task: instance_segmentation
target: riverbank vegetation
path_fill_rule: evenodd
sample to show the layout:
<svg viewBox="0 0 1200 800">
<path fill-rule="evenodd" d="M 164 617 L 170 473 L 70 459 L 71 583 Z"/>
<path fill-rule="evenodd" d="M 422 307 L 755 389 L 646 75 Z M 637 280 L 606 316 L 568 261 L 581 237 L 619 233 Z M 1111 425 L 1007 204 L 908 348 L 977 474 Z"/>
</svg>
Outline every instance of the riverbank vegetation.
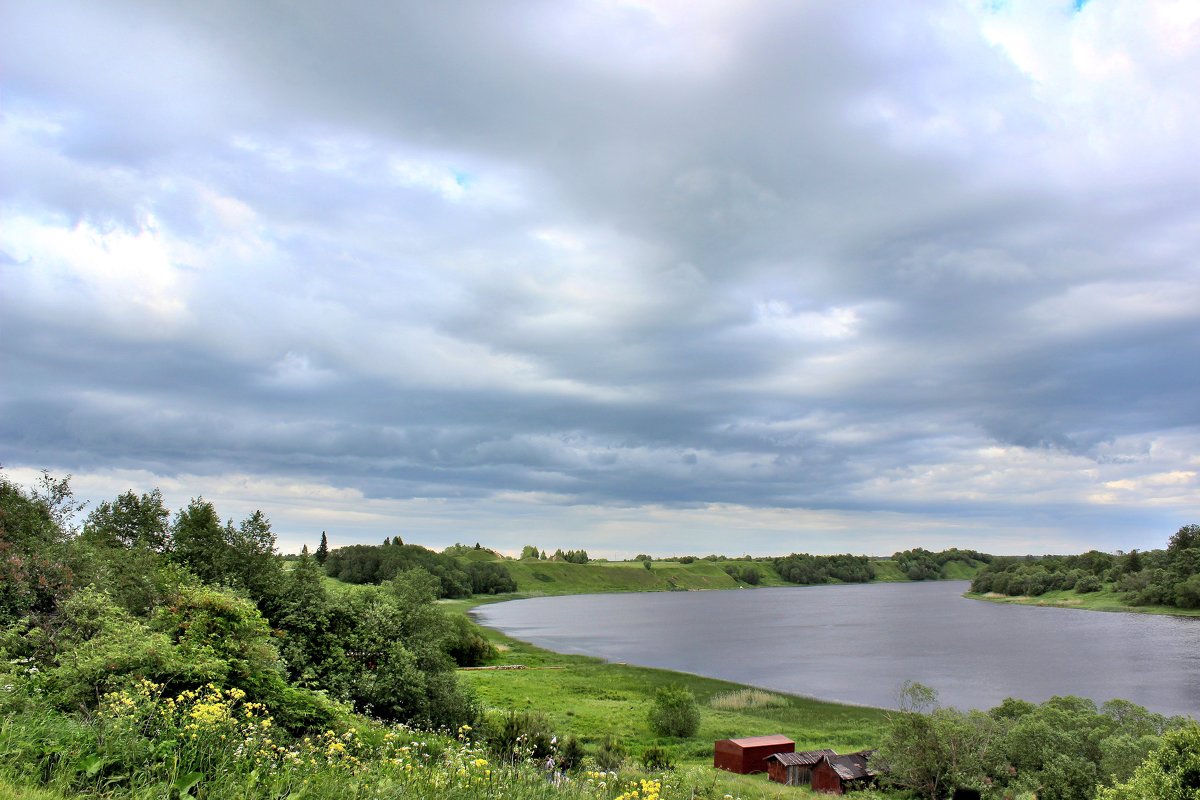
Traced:
<svg viewBox="0 0 1200 800">
<path fill-rule="evenodd" d="M 286 561 L 277 554 L 271 522 L 258 511 L 235 525 L 201 497 L 171 515 L 158 492 L 128 492 L 95 508 L 81 521 L 68 481 L 47 476 L 29 491 L 0 476 L 0 797 L 191 798 L 487 798 L 595 800 L 797 796 L 794 789 L 710 769 L 713 739 L 784 732 L 802 749 L 858 750 L 884 745 L 897 777 L 922 768 L 914 753 L 940 759 L 940 747 L 904 750 L 902 732 L 931 730 L 935 743 L 959 728 L 930 713 L 928 727 L 913 717 L 754 690 L 728 682 L 551 653 L 474 626 L 464 611 L 516 583 L 523 570 L 563 570 L 564 584 L 617 576 L 693 576 L 739 582 L 726 568 L 762 567 L 761 580 L 783 580 L 761 560 L 716 558 L 612 563 L 548 558 L 505 559 L 476 544 L 438 554 L 395 540 L 367 549 L 323 548 L 324 566 L 306 552 Z M 1094 753 L 1096 786 L 1143 780 L 1133 768 L 1169 723 L 1127 704 L 1114 711 L 1067 698 L 1072 714 L 1120 721 L 1087 723 Z M 1012 741 L 1057 752 L 1065 721 L 1026 703 L 1019 717 L 1032 719 Z M 995 786 L 1032 787 L 1036 769 L 1005 750 L 968 778 L 988 777 Z M 329 576 L 350 566 L 360 578 L 376 557 L 375 578 L 355 585 Z M 1144 769 L 1168 770 L 1175 762 L 1163 755 Z M 1088 797 L 1049 793 L 1047 779 L 1037 779 L 1039 796 Z M 1027 782 L 1001 782 L 1010 767 Z M 892 564 L 921 565 L 925 555 Z M 1109 735 L 1132 737 L 1112 746 Z"/>
<path fill-rule="evenodd" d="M 1122 700 L 1114 700 L 1097 707 L 1093 701 L 1076 697 L 1055 697 L 1039 705 L 1011 698 L 986 712 L 937 707 L 935 691 L 910 683 L 902 693 L 901 711 L 892 713 L 873 763 L 888 773 L 888 782 L 933 800 L 949 796 L 954 790 L 971 789 L 990 797 L 1090 798 L 1131 781 L 1142 763 L 1164 746 L 1163 735 L 1195 737 L 1196 722 L 1180 717 L 1168 718 Z M 1160 796 L 1152 793 L 1138 796 L 1152 798 Z"/>
<path fill-rule="evenodd" d="M 988 599 L 1014 599 L 1018 602 L 1071 606 L 1104 610 L 1129 610 L 1193 615 L 1200 614 L 1200 525 L 1184 525 L 1171 537 L 1165 550 L 1111 554 L 1093 551 L 1081 555 L 996 558 L 976 575 L 971 586 L 971 595 Z"/>
</svg>

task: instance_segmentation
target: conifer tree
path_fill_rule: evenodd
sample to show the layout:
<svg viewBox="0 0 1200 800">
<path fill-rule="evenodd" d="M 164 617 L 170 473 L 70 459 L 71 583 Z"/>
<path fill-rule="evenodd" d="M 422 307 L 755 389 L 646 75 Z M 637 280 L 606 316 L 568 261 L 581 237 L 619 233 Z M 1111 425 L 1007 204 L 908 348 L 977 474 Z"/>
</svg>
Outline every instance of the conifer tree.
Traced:
<svg viewBox="0 0 1200 800">
<path fill-rule="evenodd" d="M 323 566 L 328 555 L 328 546 L 327 537 L 325 531 L 322 532 L 319 544 L 315 552 L 315 560 Z"/>
</svg>

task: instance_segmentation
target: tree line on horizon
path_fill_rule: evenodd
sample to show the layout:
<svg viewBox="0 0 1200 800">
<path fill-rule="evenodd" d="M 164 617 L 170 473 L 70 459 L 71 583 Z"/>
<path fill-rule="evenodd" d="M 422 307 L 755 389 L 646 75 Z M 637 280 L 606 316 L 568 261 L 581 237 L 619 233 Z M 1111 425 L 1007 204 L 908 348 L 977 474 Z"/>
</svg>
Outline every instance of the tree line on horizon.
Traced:
<svg viewBox="0 0 1200 800">
<path fill-rule="evenodd" d="M 1104 590 L 1116 593 L 1127 603 L 1137 606 L 1157 605 L 1191 609 L 1200 608 L 1200 525 L 1190 524 L 1181 527 L 1170 539 L 1166 549 L 1112 554 L 1093 550 L 1079 555 L 1055 556 L 997 557 L 972 580 L 972 592 L 1014 596 L 1040 596 L 1052 591 L 1070 590 L 1080 594 L 1088 594 Z"/>
</svg>

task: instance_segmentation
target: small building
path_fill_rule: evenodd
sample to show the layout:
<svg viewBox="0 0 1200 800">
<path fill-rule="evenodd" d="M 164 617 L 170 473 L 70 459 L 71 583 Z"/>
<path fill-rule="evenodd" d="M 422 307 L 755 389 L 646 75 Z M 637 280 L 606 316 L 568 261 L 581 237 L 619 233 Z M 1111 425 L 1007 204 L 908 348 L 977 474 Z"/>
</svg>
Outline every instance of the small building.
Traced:
<svg viewBox="0 0 1200 800">
<path fill-rule="evenodd" d="M 766 759 L 769 777 L 772 781 L 791 786 L 807 786 L 811 784 L 812 778 L 812 768 L 826 756 L 836 758 L 836 753 L 832 750 L 825 750 L 779 753 L 773 754 Z"/>
<path fill-rule="evenodd" d="M 841 795 L 851 789 L 865 788 L 875 782 L 876 773 L 867 766 L 869 758 L 873 751 L 863 751 L 858 753 L 839 756 L 823 756 L 821 761 L 813 766 L 811 772 L 812 777 L 811 786 L 812 790 Z"/>
<path fill-rule="evenodd" d="M 773 754 L 794 752 L 796 743 L 781 734 L 764 736 L 719 740 L 714 743 L 714 767 L 740 774 L 746 774 L 767 771 L 768 767 L 766 759 Z"/>
</svg>

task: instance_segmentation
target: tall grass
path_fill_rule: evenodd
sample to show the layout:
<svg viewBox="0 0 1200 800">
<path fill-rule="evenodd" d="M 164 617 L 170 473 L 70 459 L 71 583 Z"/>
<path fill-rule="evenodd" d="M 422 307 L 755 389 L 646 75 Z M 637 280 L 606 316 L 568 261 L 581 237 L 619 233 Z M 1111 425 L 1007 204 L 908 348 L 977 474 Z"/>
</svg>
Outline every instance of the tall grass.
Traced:
<svg viewBox="0 0 1200 800">
<path fill-rule="evenodd" d="M 786 706 L 788 702 L 787 698 L 758 689 L 751 688 L 713 696 L 708 703 L 714 709 L 730 711 L 737 711 L 760 708 Z"/>
</svg>

